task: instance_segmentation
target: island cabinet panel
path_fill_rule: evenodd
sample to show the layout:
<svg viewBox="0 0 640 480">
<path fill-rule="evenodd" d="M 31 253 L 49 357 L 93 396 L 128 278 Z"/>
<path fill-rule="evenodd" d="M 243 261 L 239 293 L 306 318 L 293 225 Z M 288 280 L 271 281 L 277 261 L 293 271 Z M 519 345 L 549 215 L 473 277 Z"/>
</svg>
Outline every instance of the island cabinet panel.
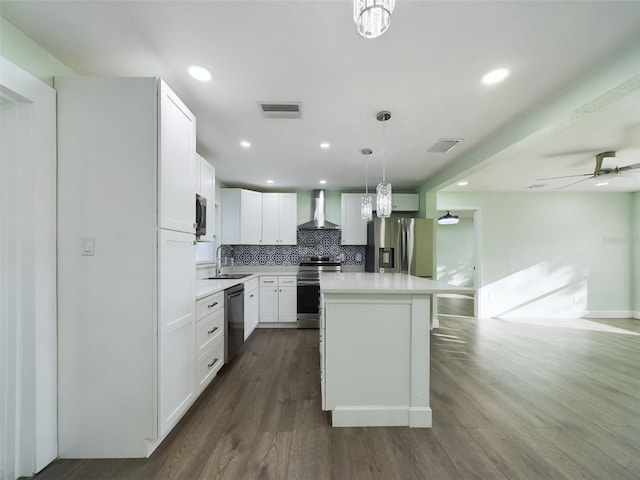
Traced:
<svg viewBox="0 0 640 480">
<path fill-rule="evenodd" d="M 370 298 L 365 301 L 354 303 L 341 303 L 333 302 L 326 305 L 325 339 L 326 343 L 326 408 L 332 410 L 341 406 L 367 406 L 390 410 L 390 414 L 395 415 L 395 407 L 404 406 L 403 415 L 407 415 L 410 399 L 410 351 L 409 347 L 411 327 L 410 321 L 411 299 L 395 299 L 391 302 L 378 302 Z"/>
<path fill-rule="evenodd" d="M 343 277 L 331 274 L 321 275 L 322 307 L 319 338 L 322 409 L 332 412 L 332 426 L 392 426 L 431 427 L 432 421 L 429 400 L 429 339 L 430 295 L 414 288 L 414 280 L 399 277 L 382 277 L 378 274 L 358 274 L 364 283 L 355 282 L 347 274 Z"/>
</svg>

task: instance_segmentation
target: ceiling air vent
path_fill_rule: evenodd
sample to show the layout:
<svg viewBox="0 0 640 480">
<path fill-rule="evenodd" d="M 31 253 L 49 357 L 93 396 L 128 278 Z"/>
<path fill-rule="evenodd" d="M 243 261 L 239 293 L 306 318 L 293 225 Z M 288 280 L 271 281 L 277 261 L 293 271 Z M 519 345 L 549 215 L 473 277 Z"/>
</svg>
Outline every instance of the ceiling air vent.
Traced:
<svg viewBox="0 0 640 480">
<path fill-rule="evenodd" d="M 263 117 L 268 118 L 282 118 L 297 119 L 301 118 L 301 102 L 284 102 L 280 103 L 272 102 L 258 102 L 262 113 Z"/>
<path fill-rule="evenodd" d="M 440 139 L 430 147 L 427 151 L 433 153 L 447 153 L 455 147 L 459 143 L 464 139 Z"/>
</svg>

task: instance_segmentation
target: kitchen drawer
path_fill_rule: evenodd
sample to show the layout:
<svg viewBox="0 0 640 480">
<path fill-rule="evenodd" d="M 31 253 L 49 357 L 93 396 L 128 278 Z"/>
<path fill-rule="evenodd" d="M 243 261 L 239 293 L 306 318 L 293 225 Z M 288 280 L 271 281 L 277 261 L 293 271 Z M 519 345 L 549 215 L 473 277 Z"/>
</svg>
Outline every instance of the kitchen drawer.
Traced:
<svg viewBox="0 0 640 480">
<path fill-rule="evenodd" d="M 215 312 L 222 309 L 224 306 L 224 292 L 220 292 L 213 295 L 208 296 L 197 301 L 196 308 L 196 315 L 197 313 L 196 322 Z"/>
<path fill-rule="evenodd" d="M 250 280 L 249 280 L 244 283 L 244 288 L 246 293 L 247 292 L 256 289 L 259 285 L 259 280 L 258 278 L 254 278 Z"/>
<path fill-rule="evenodd" d="M 276 276 L 260 276 L 260 286 L 272 286 L 274 287 L 278 285 L 278 277 Z"/>
<path fill-rule="evenodd" d="M 279 276 L 278 278 L 278 282 L 279 286 L 283 287 L 284 286 L 296 286 L 297 282 L 297 277 L 295 276 Z"/>
<path fill-rule="evenodd" d="M 196 327 L 196 355 L 200 355 L 224 335 L 224 310 L 219 310 L 214 313 L 197 322 Z"/>
<path fill-rule="evenodd" d="M 197 383 L 198 395 L 202 392 L 215 376 L 224 364 L 224 338 L 220 338 L 218 342 L 214 343 L 207 351 L 198 357 L 197 362 Z"/>
</svg>

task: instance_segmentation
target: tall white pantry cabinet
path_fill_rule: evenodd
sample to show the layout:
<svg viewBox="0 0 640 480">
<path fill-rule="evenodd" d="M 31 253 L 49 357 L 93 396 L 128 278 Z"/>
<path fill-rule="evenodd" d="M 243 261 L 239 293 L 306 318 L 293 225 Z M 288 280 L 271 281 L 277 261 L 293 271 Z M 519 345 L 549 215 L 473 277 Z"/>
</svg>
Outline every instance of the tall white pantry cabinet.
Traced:
<svg viewBox="0 0 640 480">
<path fill-rule="evenodd" d="M 195 117 L 160 78 L 98 78 L 66 77 L 54 79 L 58 97 L 58 182 L 59 454 L 60 458 L 145 457 L 151 453 L 195 399 L 195 222 L 196 161 L 195 144 Z"/>
</svg>

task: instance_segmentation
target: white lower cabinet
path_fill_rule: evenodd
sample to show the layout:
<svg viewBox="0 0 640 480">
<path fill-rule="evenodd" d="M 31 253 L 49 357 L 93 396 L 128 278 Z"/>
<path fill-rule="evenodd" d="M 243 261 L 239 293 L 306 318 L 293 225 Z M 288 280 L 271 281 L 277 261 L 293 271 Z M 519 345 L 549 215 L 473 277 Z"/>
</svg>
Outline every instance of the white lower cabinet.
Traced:
<svg viewBox="0 0 640 480">
<path fill-rule="evenodd" d="M 249 337 L 256 327 L 259 322 L 259 278 L 255 278 L 245 282 L 244 303 L 244 336 L 245 340 Z"/>
<path fill-rule="evenodd" d="M 209 384 L 217 374 L 224 364 L 224 338 L 221 338 L 204 353 L 198 357 L 196 369 L 198 394 L 200 394 Z"/>
<path fill-rule="evenodd" d="M 297 283 L 296 276 L 289 275 L 285 276 L 260 276 L 260 314 L 259 318 L 261 323 L 292 323 L 297 321 L 297 302 L 296 289 Z"/>
<path fill-rule="evenodd" d="M 200 299 L 196 303 L 196 314 L 197 318 L 195 339 L 197 359 L 195 369 L 197 394 L 201 393 L 215 377 L 217 373 L 224 364 L 224 291 Z"/>
<path fill-rule="evenodd" d="M 193 295 L 195 279 L 191 281 L 184 281 L 193 277 L 193 266 L 195 262 L 194 241 L 193 235 L 160 229 L 159 235 L 160 257 L 159 363 L 159 418 L 160 436 L 165 435 L 177 421 L 187 410 L 194 398 L 195 390 L 193 375 L 193 359 L 195 358 L 193 344 L 195 314 Z"/>
</svg>

